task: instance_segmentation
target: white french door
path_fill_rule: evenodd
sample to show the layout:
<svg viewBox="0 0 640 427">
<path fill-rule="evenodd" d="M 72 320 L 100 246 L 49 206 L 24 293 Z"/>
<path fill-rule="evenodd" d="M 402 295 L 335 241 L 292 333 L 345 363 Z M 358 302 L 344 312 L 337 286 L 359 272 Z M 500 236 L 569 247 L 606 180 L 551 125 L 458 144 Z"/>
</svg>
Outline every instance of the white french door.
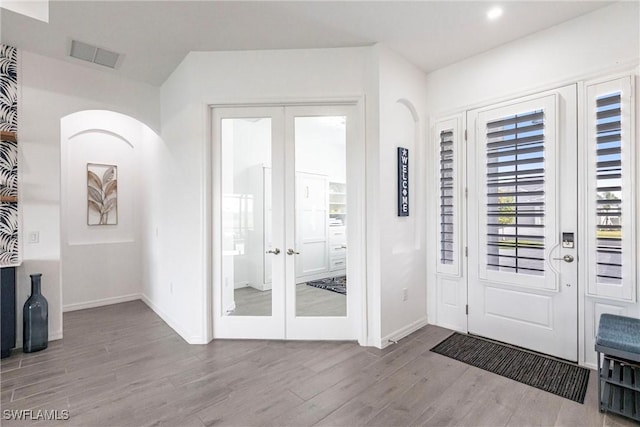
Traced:
<svg viewBox="0 0 640 427">
<path fill-rule="evenodd" d="M 468 138 L 467 150 L 468 162 L 468 332 L 574 361 L 578 360 L 577 327 L 577 218 L 577 157 L 576 86 L 567 87 L 514 101 L 490 106 L 467 112 Z"/>
<path fill-rule="evenodd" d="M 358 175 L 358 145 L 355 105 L 319 106 L 222 107 L 213 109 L 213 213 L 214 270 L 213 323 L 214 338 L 319 339 L 356 339 L 357 306 L 360 274 L 358 262 L 348 263 L 347 259 L 358 260 L 358 228 L 347 223 L 347 215 L 354 218 L 361 213 L 359 197 L 353 197 Z"/>
</svg>

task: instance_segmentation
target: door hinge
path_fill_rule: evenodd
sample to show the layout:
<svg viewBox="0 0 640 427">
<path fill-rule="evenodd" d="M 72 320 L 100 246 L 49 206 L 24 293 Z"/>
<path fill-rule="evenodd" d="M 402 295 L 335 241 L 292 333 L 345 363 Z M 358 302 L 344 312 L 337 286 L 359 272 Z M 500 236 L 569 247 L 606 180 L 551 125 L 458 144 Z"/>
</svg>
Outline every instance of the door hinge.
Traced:
<svg viewBox="0 0 640 427">
<path fill-rule="evenodd" d="M 469 308 L 468 303 L 465 307 L 466 316 L 467 315 L 469 314 Z"/>
<path fill-rule="evenodd" d="M 465 194 L 465 198 L 468 198 L 468 188 L 465 187 L 464 194 Z"/>
<path fill-rule="evenodd" d="M 467 129 L 465 129 L 464 134 L 464 140 L 467 141 L 468 137 Z"/>
<path fill-rule="evenodd" d="M 465 257 L 468 257 L 468 247 L 465 247 L 464 251 Z"/>
</svg>

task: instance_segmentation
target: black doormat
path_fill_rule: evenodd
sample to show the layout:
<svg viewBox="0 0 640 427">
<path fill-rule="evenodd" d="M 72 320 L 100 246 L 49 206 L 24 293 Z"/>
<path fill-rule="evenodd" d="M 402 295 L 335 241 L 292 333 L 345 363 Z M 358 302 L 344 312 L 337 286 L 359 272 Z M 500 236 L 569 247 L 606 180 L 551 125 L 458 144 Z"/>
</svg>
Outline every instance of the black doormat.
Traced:
<svg viewBox="0 0 640 427">
<path fill-rule="evenodd" d="M 347 279 L 346 276 L 341 276 L 337 277 L 329 278 L 317 280 L 307 282 L 307 285 L 310 286 L 335 292 L 346 295 L 347 292 L 346 287 L 346 283 Z"/>
<path fill-rule="evenodd" d="M 458 333 L 454 333 L 430 350 L 479 368 L 580 403 L 584 403 L 589 377 L 589 370 L 570 363 L 484 339 Z"/>
</svg>

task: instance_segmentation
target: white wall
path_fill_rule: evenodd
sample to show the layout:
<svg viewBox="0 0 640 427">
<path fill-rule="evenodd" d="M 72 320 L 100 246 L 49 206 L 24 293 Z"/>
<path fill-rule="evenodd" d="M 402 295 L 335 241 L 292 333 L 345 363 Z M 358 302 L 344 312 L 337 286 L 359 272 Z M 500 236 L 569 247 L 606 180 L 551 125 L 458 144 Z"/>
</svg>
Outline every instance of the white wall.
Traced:
<svg viewBox="0 0 640 427">
<path fill-rule="evenodd" d="M 380 284 L 373 283 L 374 288 L 380 286 L 381 326 L 381 346 L 386 346 L 389 339 L 396 340 L 426 324 L 426 310 L 425 191 L 425 134 L 426 74 L 399 55 L 383 46 L 377 46 L 379 62 L 379 88 L 380 133 L 379 152 L 380 160 L 379 189 L 380 226 L 379 230 L 380 248 Z M 409 149 L 409 217 L 397 217 L 397 150 L 399 146 Z M 407 300 L 403 301 L 403 293 L 406 288 Z"/>
<path fill-rule="evenodd" d="M 429 114 L 444 113 L 523 93 L 560 85 L 610 67 L 621 66 L 637 61 L 640 50 L 640 28 L 638 24 L 639 2 L 620 2 L 556 26 L 430 73 L 427 80 L 427 106 Z"/>
<path fill-rule="evenodd" d="M 161 210 L 159 193 L 152 196 L 147 238 L 153 248 L 147 261 L 151 268 L 147 275 L 145 292 L 154 292 L 149 298 L 190 342 L 206 342 L 209 337 L 206 302 L 211 285 L 208 278 L 207 239 L 209 221 L 207 205 L 210 182 L 205 163 L 209 154 L 209 104 L 234 102 L 289 101 L 293 100 L 339 98 L 367 95 L 367 115 L 376 97 L 370 74 L 376 72 L 370 68 L 372 52 L 370 48 L 334 49 L 190 53 L 162 87 L 162 135 L 165 145 L 149 156 L 157 161 L 154 178 L 164 192 L 172 194 L 171 202 L 165 202 Z M 159 230 L 159 238 L 152 237 L 155 227 Z"/>
<path fill-rule="evenodd" d="M 30 292 L 29 274 L 38 272 L 43 273 L 42 284 L 43 293 L 49 302 L 49 335 L 51 340 L 62 337 L 62 286 L 60 278 L 61 248 L 60 229 L 61 157 L 61 119 L 69 114 L 84 110 L 101 109 L 116 111 L 132 116 L 154 128 L 159 128 L 159 89 L 85 67 L 20 50 L 18 75 L 19 83 L 19 96 L 18 107 L 19 123 L 18 136 L 20 175 L 19 197 L 21 210 L 23 263 L 17 270 L 18 337 L 22 336 L 22 307 Z M 27 236 L 34 231 L 39 232 L 39 243 L 27 243 Z"/>
<path fill-rule="evenodd" d="M 439 117 L 496 101 L 580 81 L 614 72 L 630 71 L 637 75 L 640 46 L 640 4 L 636 2 L 620 2 L 607 7 L 436 71 L 428 75 L 426 85 L 428 111 L 431 117 Z M 584 284 L 579 284 L 581 297 L 579 302 L 581 313 L 579 338 L 581 363 L 594 366 L 595 362 L 593 347 L 597 314 L 603 310 L 640 317 L 640 303 L 626 304 L 584 297 Z M 428 276 L 429 288 L 429 321 L 435 323 L 435 291 L 431 285 L 435 285 L 434 271 L 430 271 Z M 435 210 L 431 209 L 428 220 L 428 241 L 435 241 Z M 435 245 L 431 245 L 427 257 L 431 259 L 436 256 Z M 636 124 L 640 122 L 640 109 L 636 108 Z M 637 198 L 640 203 L 640 191 Z"/>
</svg>

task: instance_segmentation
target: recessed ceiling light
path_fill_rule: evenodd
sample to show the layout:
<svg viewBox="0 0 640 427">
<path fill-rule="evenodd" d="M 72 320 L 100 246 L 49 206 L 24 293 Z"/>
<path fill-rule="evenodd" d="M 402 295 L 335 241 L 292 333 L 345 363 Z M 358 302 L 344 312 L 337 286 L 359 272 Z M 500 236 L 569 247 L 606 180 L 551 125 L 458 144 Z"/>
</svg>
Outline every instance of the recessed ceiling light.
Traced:
<svg viewBox="0 0 640 427">
<path fill-rule="evenodd" d="M 495 20 L 502 16 L 503 12 L 503 8 L 497 6 L 492 8 L 487 12 L 487 18 L 490 20 Z"/>
</svg>

